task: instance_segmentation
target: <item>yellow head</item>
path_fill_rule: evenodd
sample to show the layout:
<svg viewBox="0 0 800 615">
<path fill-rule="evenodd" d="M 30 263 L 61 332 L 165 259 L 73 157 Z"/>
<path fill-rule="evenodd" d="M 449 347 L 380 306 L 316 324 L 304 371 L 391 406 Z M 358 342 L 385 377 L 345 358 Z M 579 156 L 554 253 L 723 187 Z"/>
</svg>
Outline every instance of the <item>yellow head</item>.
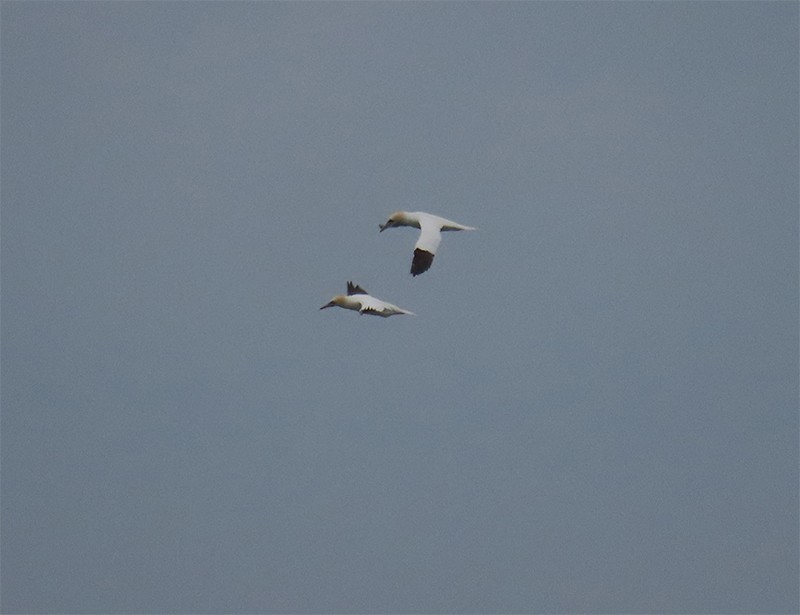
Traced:
<svg viewBox="0 0 800 615">
<path fill-rule="evenodd" d="M 396 211 L 390 215 L 386 223 L 382 224 L 383 225 L 379 224 L 380 232 L 388 228 L 396 226 L 402 226 L 406 225 L 407 212 L 403 211 Z"/>
</svg>

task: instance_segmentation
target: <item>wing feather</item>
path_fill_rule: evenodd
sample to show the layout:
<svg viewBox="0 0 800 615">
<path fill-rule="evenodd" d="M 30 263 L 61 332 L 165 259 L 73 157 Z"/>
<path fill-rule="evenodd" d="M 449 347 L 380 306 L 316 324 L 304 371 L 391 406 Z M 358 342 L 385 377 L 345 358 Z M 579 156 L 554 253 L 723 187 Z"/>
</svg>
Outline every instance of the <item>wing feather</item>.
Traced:
<svg viewBox="0 0 800 615">
<path fill-rule="evenodd" d="M 395 305 L 371 296 L 365 296 L 359 299 L 361 307 L 359 311 L 362 314 L 372 314 L 383 317 L 387 317 L 396 314 L 412 314 L 412 313 Z"/>
<path fill-rule="evenodd" d="M 348 280 L 347 285 L 347 295 L 361 294 L 368 295 L 367 291 L 358 285 L 355 284 Z"/>
<path fill-rule="evenodd" d="M 438 247 L 441 241 L 441 237 L 440 226 L 435 222 L 428 220 L 421 220 L 420 234 L 414 249 L 423 250 L 435 256 Z"/>
<path fill-rule="evenodd" d="M 425 272 L 431 267 L 434 257 L 434 255 L 424 250 L 418 248 L 415 249 L 412 261 L 411 272 L 412 276 L 415 276 Z"/>
<path fill-rule="evenodd" d="M 427 271 L 431 266 L 438 247 L 441 241 L 440 222 L 430 217 L 424 217 L 420 219 L 420 234 L 414 250 L 411 269 L 411 274 L 415 276 Z"/>
</svg>

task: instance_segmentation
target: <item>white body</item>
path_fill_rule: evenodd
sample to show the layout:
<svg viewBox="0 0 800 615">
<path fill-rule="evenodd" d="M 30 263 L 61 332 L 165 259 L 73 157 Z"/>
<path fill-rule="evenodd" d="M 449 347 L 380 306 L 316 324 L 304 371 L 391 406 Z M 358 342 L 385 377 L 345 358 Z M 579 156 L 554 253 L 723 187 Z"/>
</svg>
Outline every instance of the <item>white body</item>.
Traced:
<svg viewBox="0 0 800 615">
<path fill-rule="evenodd" d="M 321 307 L 320 309 L 337 306 L 346 309 L 357 311 L 361 314 L 370 314 L 384 317 L 388 317 L 394 315 L 414 315 L 413 312 L 406 310 L 388 302 L 384 301 L 370 295 L 360 287 L 351 282 L 347 282 L 348 294 L 344 295 L 337 295 L 327 304 Z"/>
<path fill-rule="evenodd" d="M 407 226 L 420 229 L 420 233 L 415 247 L 411 270 L 412 275 L 416 276 L 429 269 L 441 241 L 441 231 L 447 231 L 478 230 L 474 227 L 470 227 L 426 212 L 411 212 L 399 211 L 393 213 L 385 224 L 379 226 L 381 232 L 388 228 L 403 226 Z"/>
</svg>

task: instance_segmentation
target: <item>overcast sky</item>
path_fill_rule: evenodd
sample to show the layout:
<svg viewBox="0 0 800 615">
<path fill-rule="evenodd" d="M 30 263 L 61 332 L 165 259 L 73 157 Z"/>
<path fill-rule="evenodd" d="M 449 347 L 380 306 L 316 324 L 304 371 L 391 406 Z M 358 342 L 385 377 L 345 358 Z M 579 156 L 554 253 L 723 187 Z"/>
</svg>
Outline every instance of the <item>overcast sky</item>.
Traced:
<svg viewBox="0 0 800 615">
<path fill-rule="evenodd" d="M 2 611 L 17 613 L 797 613 L 798 605 L 798 11 L 797 2 L 419 3 L 3 2 L 2 16 Z M 429 211 L 480 229 L 474 233 L 446 233 L 430 272 L 409 276 L 415 229 L 377 230 L 396 209 Z M 384 319 L 321 307 L 349 281 L 418 314 Z"/>
</svg>

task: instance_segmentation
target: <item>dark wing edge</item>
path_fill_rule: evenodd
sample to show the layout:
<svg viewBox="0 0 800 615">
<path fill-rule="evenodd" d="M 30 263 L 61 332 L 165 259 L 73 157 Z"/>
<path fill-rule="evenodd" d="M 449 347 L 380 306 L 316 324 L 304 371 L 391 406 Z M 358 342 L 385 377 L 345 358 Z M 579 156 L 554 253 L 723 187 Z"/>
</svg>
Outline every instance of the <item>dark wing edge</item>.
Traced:
<svg viewBox="0 0 800 615">
<path fill-rule="evenodd" d="M 360 314 L 376 315 L 385 318 L 391 315 L 384 312 L 385 311 L 380 311 L 373 308 L 364 308 L 359 311 Z"/>
<path fill-rule="evenodd" d="M 431 266 L 435 255 L 423 249 L 417 248 L 414 252 L 411 269 L 412 276 L 416 276 L 428 270 Z"/>
<path fill-rule="evenodd" d="M 347 281 L 347 295 L 362 294 L 368 294 L 368 292 L 358 285 L 357 285 L 350 281 Z"/>
</svg>

